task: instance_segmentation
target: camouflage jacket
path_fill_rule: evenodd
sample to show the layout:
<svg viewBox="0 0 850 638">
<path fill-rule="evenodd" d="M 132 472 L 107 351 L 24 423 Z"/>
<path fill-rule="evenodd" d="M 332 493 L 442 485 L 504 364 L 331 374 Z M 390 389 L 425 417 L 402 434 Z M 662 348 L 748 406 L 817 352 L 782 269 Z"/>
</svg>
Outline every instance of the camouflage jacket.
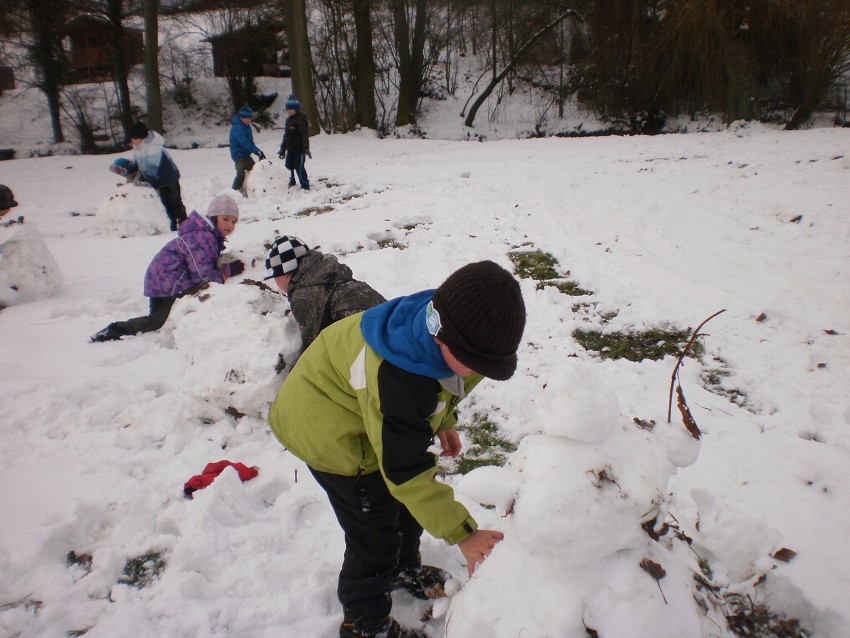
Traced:
<svg viewBox="0 0 850 638">
<path fill-rule="evenodd" d="M 292 311 L 301 331 L 303 351 L 311 344 L 325 327 L 341 319 L 384 302 L 385 298 L 364 282 L 353 279 L 350 267 L 340 263 L 335 256 L 310 249 L 302 259 L 298 269 L 290 281 L 288 295 Z"/>
</svg>

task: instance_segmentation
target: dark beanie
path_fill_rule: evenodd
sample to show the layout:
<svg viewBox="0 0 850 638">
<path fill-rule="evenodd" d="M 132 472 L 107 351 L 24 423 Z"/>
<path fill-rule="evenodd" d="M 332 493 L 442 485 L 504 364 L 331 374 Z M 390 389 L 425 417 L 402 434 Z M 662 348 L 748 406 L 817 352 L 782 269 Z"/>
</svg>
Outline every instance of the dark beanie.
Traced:
<svg viewBox="0 0 850 638">
<path fill-rule="evenodd" d="M 434 309 L 439 313 L 440 328 L 436 335 L 460 362 L 483 376 L 498 380 L 506 380 L 512 376 L 517 366 L 517 351 L 525 325 L 526 313 L 519 283 L 508 271 L 491 261 L 482 261 L 464 266 L 452 274 L 435 292 L 432 300 Z"/>
<path fill-rule="evenodd" d="M 0 184 L 0 210 L 6 210 L 18 206 L 18 202 L 14 198 L 14 196 L 10 188 L 4 185 Z"/>
<path fill-rule="evenodd" d="M 285 104 L 285 109 L 292 109 L 296 111 L 300 111 L 300 103 L 296 97 L 294 93 L 291 93 Z"/>
<path fill-rule="evenodd" d="M 130 139 L 145 139 L 150 131 L 144 122 L 136 121 L 131 125 L 130 130 Z"/>
</svg>

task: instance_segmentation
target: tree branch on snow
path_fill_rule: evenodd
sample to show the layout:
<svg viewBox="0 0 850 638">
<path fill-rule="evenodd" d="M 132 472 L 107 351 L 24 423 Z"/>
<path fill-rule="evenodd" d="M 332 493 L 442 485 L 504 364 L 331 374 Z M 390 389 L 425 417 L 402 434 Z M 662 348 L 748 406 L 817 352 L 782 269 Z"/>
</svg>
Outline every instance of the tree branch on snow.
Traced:
<svg viewBox="0 0 850 638">
<path fill-rule="evenodd" d="M 680 366 L 690 350 L 691 346 L 700 334 L 700 331 L 705 324 L 713 318 L 726 311 L 725 309 L 721 309 L 703 321 L 693 332 L 688 342 L 680 354 L 678 358 L 672 374 L 668 402 L 668 408 L 667 423 L 671 423 L 672 401 L 674 387 L 677 379 Z M 687 406 L 683 392 L 679 383 L 677 395 L 678 395 L 678 405 L 682 414 L 685 425 L 694 438 L 699 439 L 701 434 Z"/>
</svg>

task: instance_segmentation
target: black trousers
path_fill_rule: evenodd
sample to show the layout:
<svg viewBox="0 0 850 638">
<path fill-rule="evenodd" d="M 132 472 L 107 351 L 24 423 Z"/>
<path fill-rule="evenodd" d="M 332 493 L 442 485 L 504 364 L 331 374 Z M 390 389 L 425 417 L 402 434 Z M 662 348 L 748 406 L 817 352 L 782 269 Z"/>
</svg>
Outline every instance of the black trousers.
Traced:
<svg viewBox="0 0 850 638">
<path fill-rule="evenodd" d="M 401 569 L 420 566 L 419 545 L 423 529 L 404 506 L 391 495 L 380 472 L 352 477 L 320 472 L 311 468 L 312 473 L 320 485 L 327 493 L 330 503 L 345 534 L 346 549 L 338 583 L 338 597 L 343 606 L 346 623 L 365 616 L 376 619 L 382 619 L 389 615 L 392 605 L 390 594 L 392 582 Z"/>
<path fill-rule="evenodd" d="M 158 191 L 159 196 L 171 223 L 171 230 L 176 230 L 178 225 L 187 219 L 186 209 L 182 201 L 182 199 L 179 181 L 161 186 Z"/>
<path fill-rule="evenodd" d="M 235 160 L 234 165 L 235 163 L 236 175 L 232 184 L 232 189 L 238 191 L 242 190 L 246 175 L 247 172 L 251 171 L 255 163 L 251 157 L 242 158 Z"/>
<path fill-rule="evenodd" d="M 286 156 L 285 165 L 290 171 L 290 185 L 294 184 L 295 176 L 297 175 L 301 187 L 307 189 L 310 187 L 309 178 L 305 167 L 306 153 L 302 152 L 298 152 L 288 151 Z"/>
<path fill-rule="evenodd" d="M 128 336 L 137 334 L 141 332 L 151 332 L 160 329 L 166 321 L 170 313 L 171 308 L 178 297 L 173 295 L 172 297 L 156 298 L 150 298 L 150 311 L 148 315 L 132 318 L 125 321 L 114 322 L 108 326 L 109 331 L 118 336 Z"/>
</svg>

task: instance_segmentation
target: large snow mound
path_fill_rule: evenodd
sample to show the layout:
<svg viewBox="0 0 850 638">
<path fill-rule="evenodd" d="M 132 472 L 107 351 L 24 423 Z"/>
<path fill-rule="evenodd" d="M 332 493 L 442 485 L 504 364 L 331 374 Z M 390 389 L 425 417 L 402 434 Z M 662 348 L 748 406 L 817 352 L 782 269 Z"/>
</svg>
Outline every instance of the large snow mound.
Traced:
<svg viewBox="0 0 850 638">
<path fill-rule="evenodd" d="M 38 230 L 31 225 L 27 224 L 0 229 L 0 308 L 22 303 L 50 297 L 62 283 L 63 276 L 57 263 L 45 244 Z"/>
</svg>

